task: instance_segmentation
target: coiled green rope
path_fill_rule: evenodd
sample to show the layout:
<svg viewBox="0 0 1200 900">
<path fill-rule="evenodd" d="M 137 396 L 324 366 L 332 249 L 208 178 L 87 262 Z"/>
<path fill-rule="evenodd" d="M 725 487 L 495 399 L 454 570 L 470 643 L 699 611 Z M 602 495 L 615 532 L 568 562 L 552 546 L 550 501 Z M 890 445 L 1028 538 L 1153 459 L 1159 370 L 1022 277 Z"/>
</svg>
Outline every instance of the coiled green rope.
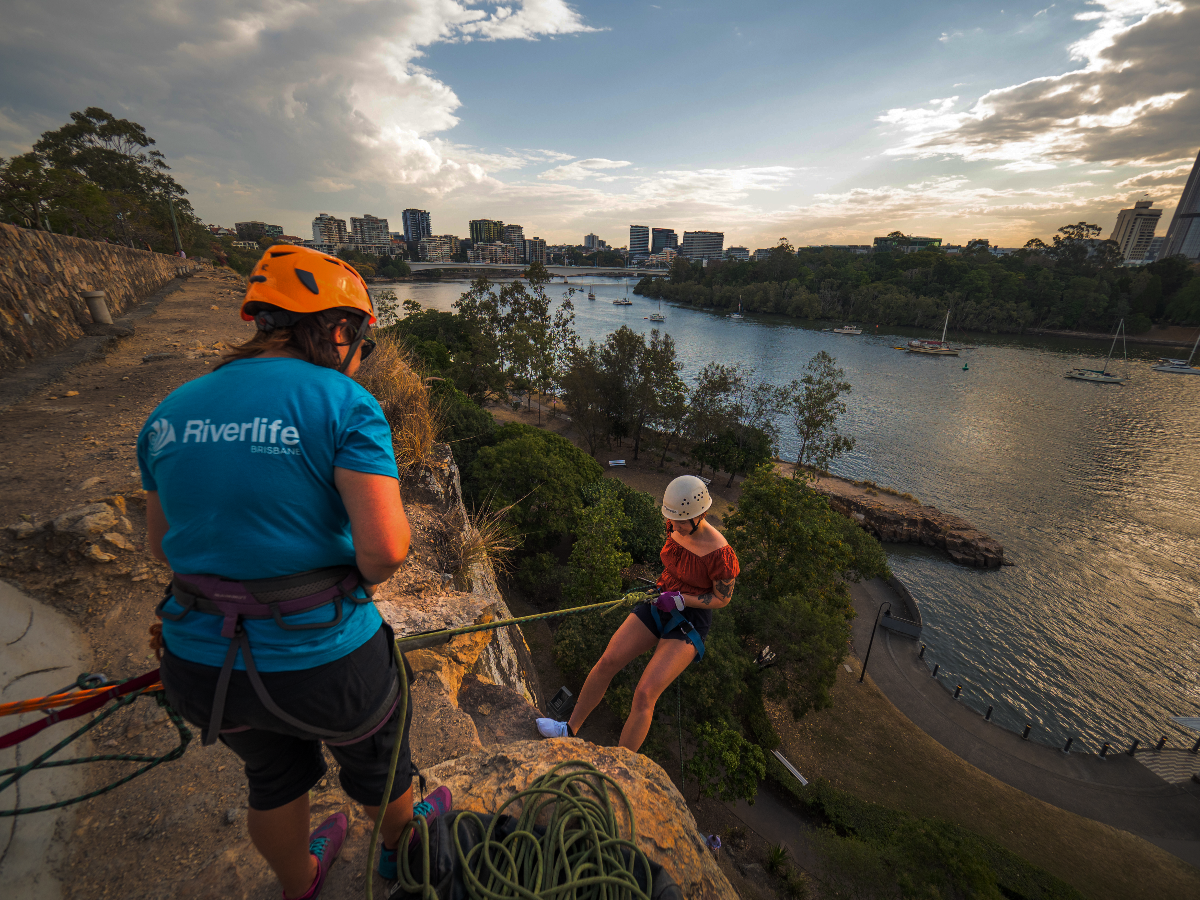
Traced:
<svg viewBox="0 0 1200 900">
<path fill-rule="evenodd" d="M 476 812 L 461 811 L 449 825 L 454 838 L 457 862 L 467 895 L 475 900 L 549 900 L 561 897 L 583 900 L 648 900 L 652 878 L 649 860 L 636 844 L 636 823 L 631 804 L 619 784 L 587 762 L 573 759 L 559 764 L 508 800 L 486 826 Z M 406 829 L 400 845 L 405 846 L 410 828 L 419 828 L 422 842 L 421 873 L 413 872 L 407 854 L 400 854 L 399 888 L 428 900 L 437 900 L 431 881 L 427 822 L 421 816 Z M 501 838 L 495 833 L 502 814 L 517 805 L 515 830 Z M 464 852 L 459 827 L 467 821 L 482 839 Z M 534 828 L 544 819 L 544 829 L 540 837 Z M 613 792 L 620 799 L 620 807 L 613 807 Z M 621 835 L 626 822 L 628 837 Z"/>
</svg>

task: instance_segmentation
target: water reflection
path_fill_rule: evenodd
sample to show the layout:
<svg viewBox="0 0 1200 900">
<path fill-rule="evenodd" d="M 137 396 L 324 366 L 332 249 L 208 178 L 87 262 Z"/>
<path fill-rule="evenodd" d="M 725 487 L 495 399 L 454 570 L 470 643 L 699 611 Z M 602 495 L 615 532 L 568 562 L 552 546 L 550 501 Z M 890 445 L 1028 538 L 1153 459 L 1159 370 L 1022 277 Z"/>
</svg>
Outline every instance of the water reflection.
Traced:
<svg viewBox="0 0 1200 900">
<path fill-rule="evenodd" d="M 673 334 L 690 377 L 710 360 L 753 366 L 763 378 L 782 383 L 795 378 L 812 354 L 823 348 L 836 356 L 854 385 L 844 430 L 857 438 L 857 448 L 837 465 L 838 474 L 875 480 L 962 516 L 1001 540 L 1016 565 L 990 572 L 965 569 L 920 548 L 889 547 L 891 566 L 923 604 L 930 665 L 938 663 L 948 682 L 964 684 L 963 700 L 1016 731 L 1033 722 L 1032 739 L 1059 746 L 1071 735 L 1081 750 L 1174 734 L 1176 747 L 1185 739 L 1166 717 L 1200 714 L 1200 578 L 1196 566 L 1200 537 L 1200 379 L 1159 374 L 1149 368 L 1165 348 L 1130 346 L 1131 381 L 1122 387 L 1062 379 L 1065 369 L 1103 359 L 1108 346 L 1047 338 L 971 335 L 969 342 L 979 347 L 957 359 L 917 356 L 892 349 L 920 331 L 870 328 L 860 337 L 844 337 L 799 327 L 792 320 L 756 316 L 737 322 L 689 309 L 663 306 L 668 321 L 657 326 L 645 319 L 659 305 L 632 294 L 633 307 L 614 307 L 610 301 L 626 293 L 620 279 L 592 279 L 597 301 L 575 296 L 578 330 L 583 338 L 600 340 L 623 323 L 644 334 L 654 326 Z M 464 282 L 401 285 L 397 295 L 448 311 L 465 286 Z M 784 437 L 785 458 L 794 445 Z"/>
</svg>

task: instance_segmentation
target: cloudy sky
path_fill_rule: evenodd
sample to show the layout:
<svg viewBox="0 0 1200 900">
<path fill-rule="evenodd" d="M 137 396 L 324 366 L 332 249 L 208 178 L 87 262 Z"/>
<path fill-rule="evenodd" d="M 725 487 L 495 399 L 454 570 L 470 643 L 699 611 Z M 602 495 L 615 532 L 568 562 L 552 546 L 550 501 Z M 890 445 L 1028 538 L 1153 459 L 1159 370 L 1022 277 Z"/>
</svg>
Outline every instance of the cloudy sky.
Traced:
<svg viewBox="0 0 1200 900">
<path fill-rule="evenodd" d="M 306 237 L 315 213 L 387 216 L 398 231 L 401 209 L 430 209 L 435 233 L 466 234 L 470 217 L 523 223 L 527 235 L 578 243 L 589 230 L 622 247 L 630 224 L 725 231 L 727 245 L 768 246 L 784 235 L 796 244 L 862 242 L 896 229 L 961 242 L 981 236 L 1008 247 L 1083 219 L 1111 229 L 1118 209 L 1145 194 L 1171 214 L 1200 145 L 1200 0 L 1083 0 L 949 4 L 729 2 L 662 3 L 434 0 L 114 0 L 5 0 L 0 43 L 0 156 L 24 152 L 43 130 L 60 126 L 72 111 L 95 105 L 141 123 L 154 136 L 205 222 L 264 219 Z"/>
</svg>

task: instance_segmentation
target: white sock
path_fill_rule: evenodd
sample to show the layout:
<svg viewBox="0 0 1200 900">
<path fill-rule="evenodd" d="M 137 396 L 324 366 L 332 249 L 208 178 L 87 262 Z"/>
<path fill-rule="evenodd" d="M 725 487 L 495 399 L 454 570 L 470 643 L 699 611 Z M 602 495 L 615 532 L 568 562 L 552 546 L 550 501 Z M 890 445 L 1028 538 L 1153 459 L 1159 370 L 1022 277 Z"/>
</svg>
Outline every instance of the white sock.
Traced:
<svg viewBox="0 0 1200 900">
<path fill-rule="evenodd" d="M 563 722 L 549 718 L 538 718 L 536 722 L 539 733 L 544 737 L 571 737 L 567 721 Z"/>
</svg>

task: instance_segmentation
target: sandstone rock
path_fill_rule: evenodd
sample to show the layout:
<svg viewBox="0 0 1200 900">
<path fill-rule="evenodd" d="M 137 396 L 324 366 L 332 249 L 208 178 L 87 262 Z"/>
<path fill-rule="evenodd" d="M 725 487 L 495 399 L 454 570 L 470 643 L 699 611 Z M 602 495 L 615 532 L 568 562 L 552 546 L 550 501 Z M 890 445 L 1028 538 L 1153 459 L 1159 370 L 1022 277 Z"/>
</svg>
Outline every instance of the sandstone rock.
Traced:
<svg viewBox="0 0 1200 900">
<path fill-rule="evenodd" d="M 58 533 L 101 534 L 113 528 L 118 519 L 116 511 L 106 503 L 96 503 L 74 508 L 54 519 L 52 525 L 54 531 Z"/>
<path fill-rule="evenodd" d="M 708 851 L 684 800 L 665 772 L 648 758 L 621 748 L 605 748 L 572 738 L 511 743 L 496 751 L 485 751 L 446 761 L 425 771 L 430 791 L 445 783 L 453 793 L 455 809 L 496 813 L 504 802 L 559 763 L 578 759 L 591 764 L 618 783 L 630 800 L 636 821 L 638 845 L 649 857 L 664 866 L 690 900 L 735 900 L 738 896 Z"/>
<path fill-rule="evenodd" d="M 116 558 L 114 555 L 107 553 L 102 550 L 94 543 L 88 542 L 81 551 L 83 557 L 94 562 L 103 563 L 110 562 Z"/>
<path fill-rule="evenodd" d="M 32 523 L 23 521 L 7 526 L 7 529 L 14 538 L 19 540 L 27 538 L 41 530 L 40 528 Z"/>
<path fill-rule="evenodd" d="M 480 742 L 486 748 L 534 738 L 537 734 L 535 721 L 542 713 L 527 702 L 525 698 L 512 689 L 487 682 L 476 675 L 468 675 L 463 681 L 458 698 L 459 708 L 471 716 Z"/>
<path fill-rule="evenodd" d="M 109 532 L 102 535 L 106 541 L 119 549 L 127 551 L 132 551 L 136 549 L 135 545 L 126 537 L 119 533 L 113 532 Z"/>
<path fill-rule="evenodd" d="M 102 482 L 102 478 L 98 476 L 94 476 L 86 479 L 79 484 L 76 490 L 81 491 L 86 491 Z"/>
</svg>

